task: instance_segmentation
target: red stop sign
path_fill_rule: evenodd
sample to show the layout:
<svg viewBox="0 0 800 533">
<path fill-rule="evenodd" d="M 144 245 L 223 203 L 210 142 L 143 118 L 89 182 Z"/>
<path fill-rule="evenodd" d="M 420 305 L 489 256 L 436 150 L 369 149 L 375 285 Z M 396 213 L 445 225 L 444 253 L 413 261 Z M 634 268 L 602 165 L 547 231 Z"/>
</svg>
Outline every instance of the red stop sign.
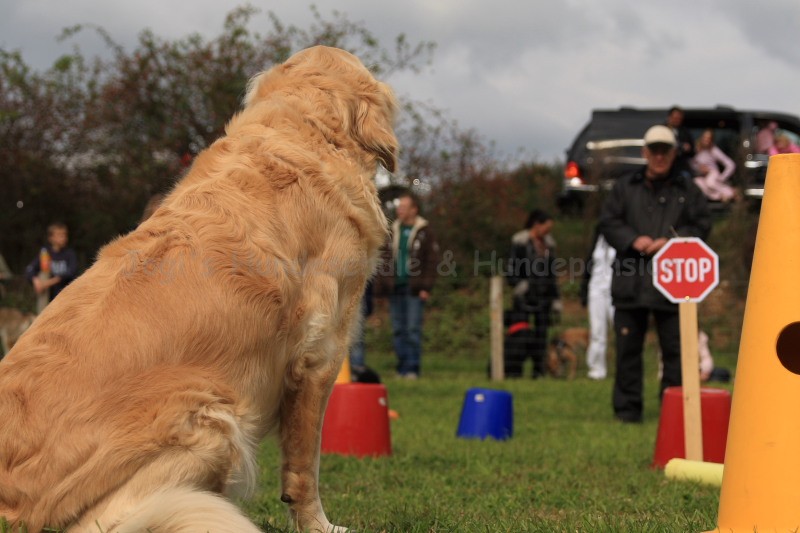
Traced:
<svg viewBox="0 0 800 533">
<path fill-rule="evenodd" d="M 702 301 L 707 295 L 719 283 L 719 260 L 717 254 L 700 239 L 695 237 L 669 239 L 667 244 L 658 251 L 653 259 L 653 285 L 673 303 Z"/>
</svg>

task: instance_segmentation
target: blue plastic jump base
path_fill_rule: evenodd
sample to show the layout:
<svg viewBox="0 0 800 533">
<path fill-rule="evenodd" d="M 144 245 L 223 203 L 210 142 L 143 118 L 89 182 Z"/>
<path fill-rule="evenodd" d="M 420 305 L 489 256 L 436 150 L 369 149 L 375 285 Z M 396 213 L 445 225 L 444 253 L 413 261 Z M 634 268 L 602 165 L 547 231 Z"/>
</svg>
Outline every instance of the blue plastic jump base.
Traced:
<svg viewBox="0 0 800 533">
<path fill-rule="evenodd" d="M 487 437 L 492 437 L 498 440 L 507 440 L 513 435 L 513 400 L 511 392 L 480 388 L 472 388 L 466 392 L 457 433 L 458 438 L 476 438 L 483 439 Z"/>
</svg>

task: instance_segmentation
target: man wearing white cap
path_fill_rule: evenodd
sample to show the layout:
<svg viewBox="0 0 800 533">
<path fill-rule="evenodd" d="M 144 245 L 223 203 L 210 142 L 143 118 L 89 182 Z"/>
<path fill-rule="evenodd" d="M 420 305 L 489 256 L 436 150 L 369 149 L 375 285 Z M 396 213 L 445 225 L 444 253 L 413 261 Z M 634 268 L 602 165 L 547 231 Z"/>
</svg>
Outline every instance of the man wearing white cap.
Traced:
<svg viewBox="0 0 800 533">
<path fill-rule="evenodd" d="M 616 251 L 611 293 L 615 311 L 614 322 L 617 356 L 613 403 L 615 417 L 624 422 L 641 422 L 643 409 L 643 372 L 642 351 L 650 314 L 654 317 L 663 359 L 663 372 L 659 393 L 667 387 L 681 385 L 679 322 L 677 305 L 668 301 L 652 284 L 652 256 L 672 237 L 694 236 L 705 240 L 710 230 L 710 219 L 705 196 L 693 182 L 691 176 L 675 164 L 677 153 L 675 136 L 667 126 L 658 125 L 646 130 L 642 154 L 647 164 L 629 175 L 619 179 L 605 201 L 600 216 L 599 231 Z"/>
</svg>

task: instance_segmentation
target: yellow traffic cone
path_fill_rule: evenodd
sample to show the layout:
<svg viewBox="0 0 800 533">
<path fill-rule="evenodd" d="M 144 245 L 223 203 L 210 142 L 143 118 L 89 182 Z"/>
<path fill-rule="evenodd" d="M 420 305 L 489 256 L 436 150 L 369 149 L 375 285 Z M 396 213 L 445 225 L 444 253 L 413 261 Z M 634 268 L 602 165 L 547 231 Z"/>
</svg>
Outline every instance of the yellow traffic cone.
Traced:
<svg viewBox="0 0 800 533">
<path fill-rule="evenodd" d="M 335 383 L 335 384 L 350 383 L 352 382 L 350 365 L 349 361 L 349 357 L 346 355 L 344 359 Z"/>
<path fill-rule="evenodd" d="M 800 154 L 786 154 L 770 158 L 757 236 L 738 359 L 720 500 L 717 531 L 737 533 L 796 531 L 800 528 L 800 451 L 800 417 L 797 412 L 800 401 L 800 259 Z"/>
</svg>

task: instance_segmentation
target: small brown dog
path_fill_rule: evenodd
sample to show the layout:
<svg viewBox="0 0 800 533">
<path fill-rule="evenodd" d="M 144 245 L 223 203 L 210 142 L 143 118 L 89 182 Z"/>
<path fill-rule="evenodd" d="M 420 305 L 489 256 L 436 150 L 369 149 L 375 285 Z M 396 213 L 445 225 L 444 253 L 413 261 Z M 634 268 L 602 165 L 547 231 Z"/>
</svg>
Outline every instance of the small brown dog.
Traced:
<svg viewBox="0 0 800 533">
<path fill-rule="evenodd" d="M 589 333 L 587 328 L 572 327 L 574 328 L 567 328 L 551 339 L 548 349 L 548 356 L 547 365 L 549 373 L 554 377 L 564 377 L 571 380 L 575 378 L 576 374 L 578 358 L 576 352 L 578 348 L 585 352 L 588 345 L 589 337 Z"/>
<path fill-rule="evenodd" d="M 148 219 L 134 231 L 102 248 L 94 265 L 55 298 L 0 364 L 0 515 L 10 522 L 12 531 L 39 532 L 46 526 L 78 533 L 181 532 L 260 533 L 226 497 L 238 484 L 252 489 L 258 471 L 255 460 L 258 441 L 268 433 L 277 433 L 282 451 L 282 496 L 298 531 L 344 532 L 327 520 L 317 492 L 322 415 L 349 344 L 367 278 L 373 270 L 387 229 L 373 180 L 378 163 L 394 171 L 398 146 L 392 127 L 397 105 L 389 87 L 375 80 L 358 59 L 345 51 L 319 46 L 302 51 L 251 81 L 242 111 L 227 124 L 226 135 L 198 156 L 188 173 Z"/>
<path fill-rule="evenodd" d="M 0 358 L 7 354 L 21 336 L 32 324 L 37 315 L 30 313 L 25 313 L 17 309 L 11 308 L 0 308 Z"/>
</svg>

